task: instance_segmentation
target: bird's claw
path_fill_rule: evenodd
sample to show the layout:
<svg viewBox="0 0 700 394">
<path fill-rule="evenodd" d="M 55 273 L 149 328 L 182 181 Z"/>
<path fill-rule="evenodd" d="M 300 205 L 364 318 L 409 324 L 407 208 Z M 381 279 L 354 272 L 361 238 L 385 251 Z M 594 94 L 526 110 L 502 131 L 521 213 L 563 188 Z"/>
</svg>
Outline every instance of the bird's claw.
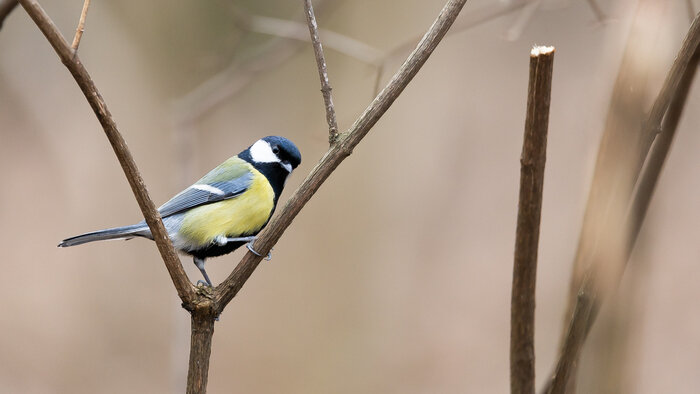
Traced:
<svg viewBox="0 0 700 394">
<path fill-rule="evenodd" d="M 262 254 L 259 253 L 253 249 L 253 241 L 251 241 L 246 244 L 247 249 L 253 253 L 255 255 L 259 257 L 262 257 Z M 272 248 L 270 251 L 264 259 L 267 261 L 270 261 L 271 259 L 271 254 Z"/>
<path fill-rule="evenodd" d="M 211 284 L 210 284 L 203 280 L 198 280 L 196 284 L 197 287 L 201 286 L 208 287 L 212 287 Z"/>
</svg>

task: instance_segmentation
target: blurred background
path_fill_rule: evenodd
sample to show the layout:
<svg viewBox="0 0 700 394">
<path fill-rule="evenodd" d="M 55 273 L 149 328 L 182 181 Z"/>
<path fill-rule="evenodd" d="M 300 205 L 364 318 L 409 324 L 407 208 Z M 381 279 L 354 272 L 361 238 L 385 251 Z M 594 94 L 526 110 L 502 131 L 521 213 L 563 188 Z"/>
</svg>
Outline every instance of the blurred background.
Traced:
<svg viewBox="0 0 700 394">
<path fill-rule="evenodd" d="M 573 260 L 596 155 L 614 81 L 637 6 L 636 1 L 471 1 L 466 5 L 456 25 L 396 103 L 307 205 L 275 248 L 272 261 L 263 262 L 216 325 L 209 378 L 210 393 L 500 393 L 507 392 L 511 275 L 530 48 L 535 44 L 556 46 L 540 246 L 536 319 L 537 386 L 541 388 L 555 361 Z M 74 81 L 24 10 L 18 7 L 6 20 L 0 32 L 0 234 L 4 248 L 0 289 L 0 393 L 167 393 L 184 391 L 189 345 L 189 322 L 153 243 L 144 240 L 98 243 L 67 249 L 55 248 L 61 239 L 87 231 L 138 222 L 141 213 L 97 120 Z M 327 128 L 311 44 L 287 36 L 306 37 L 302 1 L 130 1 L 92 2 L 79 53 L 120 126 L 157 206 L 231 155 L 265 135 L 284 135 L 297 143 L 305 159 L 286 187 L 284 201 L 327 150 Z M 699 245 L 696 241 L 700 232 L 698 132 L 700 92 L 694 89 L 629 267 L 614 298 L 606 305 L 585 350 L 579 392 L 697 392 L 700 385 Z M 346 130 L 374 97 L 377 84 L 384 85 L 440 11 L 443 0 L 369 1 L 326 0 L 314 2 L 325 49 L 340 129 Z M 688 29 L 693 1 L 658 2 L 653 39 L 645 43 L 655 54 L 650 81 L 653 98 Z M 43 0 L 42 4 L 67 38 L 74 34 L 83 1 Z M 208 261 L 208 272 L 216 284 L 225 278 L 244 253 L 240 252 Z M 181 260 L 194 281 L 200 278 L 189 257 Z"/>
</svg>

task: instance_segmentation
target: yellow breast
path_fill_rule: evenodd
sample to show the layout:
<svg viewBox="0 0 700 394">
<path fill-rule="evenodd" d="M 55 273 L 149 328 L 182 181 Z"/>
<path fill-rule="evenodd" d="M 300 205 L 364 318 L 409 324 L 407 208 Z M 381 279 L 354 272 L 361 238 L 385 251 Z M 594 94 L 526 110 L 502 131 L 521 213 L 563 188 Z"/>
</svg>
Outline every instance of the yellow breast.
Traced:
<svg viewBox="0 0 700 394">
<path fill-rule="evenodd" d="M 178 235 L 185 237 L 196 244 L 203 245 L 211 243 L 217 236 L 222 235 L 229 237 L 235 237 L 254 233 L 260 230 L 270 217 L 274 204 L 274 191 L 265 177 L 251 166 L 251 171 L 254 175 L 253 180 L 248 190 L 236 197 L 226 200 L 194 208 L 186 213 Z"/>
</svg>

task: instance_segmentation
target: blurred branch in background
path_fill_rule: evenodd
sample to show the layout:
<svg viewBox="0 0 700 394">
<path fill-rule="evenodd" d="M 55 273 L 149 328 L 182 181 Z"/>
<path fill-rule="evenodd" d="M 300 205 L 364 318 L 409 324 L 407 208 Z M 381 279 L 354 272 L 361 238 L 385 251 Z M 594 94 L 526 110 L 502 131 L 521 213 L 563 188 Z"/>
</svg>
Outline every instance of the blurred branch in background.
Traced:
<svg viewBox="0 0 700 394">
<path fill-rule="evenodd" d="M 0 28 L 2 28 L 2 26 L 6 17 L 15 9 L 15 7 L 19 4 L 17 0 L 0 0 Z"/>
<path fill-rule="evenodd" d="M 250 32 L 270 35 L 279 38 L 258 55 L 244 61 L 235 60 L 223 70 L 210 78 L 188 93 L 173 101 L 173 116 L 176 129 L 188 128 L 220 105 L 233 97 L 250 83 L 260 74 L 279 66 L 304 47 L 303 43 L 310 42 L 307 25 L 299 21 L 282 19 L 252 14 L 237 5 L 233 5 L 227 2 L 227 6 L 238 26 Z M 381 80 L 387 62 L 412 50 L 421 37 L 417 36 L 406 40 L 393 48 L 385 52 L 353 38 L 327 29 L 319 29 L 319 34 L 324 37 L 323 43 L 326 47 L 378 68 L 374 94 L 378 94 Z M 465 14 L 456 22 L 448 34 L 459 33 L 520 9 L 535 0 L 512 0 L 504 3 L 499 2 L 476 9 Z M 326 2 L 317 1 L 315 5 L 316 13 L 322 12 L 321 8 Z"/>
<path fill-rule="evenodd" d="M 520 187 L 516 233 L 511 304 L 511 331 L 510 354 L 511 393 L 528 394 L 535 392 L 535 349 L 534 345 L 536 277 L 545 165 L 554 51 L 554 47 L 536 46 L 531 50 L 527 106 L 523 144 L 521 156 Z"/>
<path fill-rule="evenodd" d="M 574 384 L 575 371 L 582 347 L 599 310 L 600 304 L 616 289 L 632 250 L 676 128 L 697 63 L 696 53 L 700 42 L 700 16 L 695 18 L 646 120 L 643 107 L 647 92 L 648 71 L 645 67 L 658 55 L 649 45 L 657 34 L 650 26 L 660 26 L 658 5 L 651 0 L 641 4 L 633 26 L 614 90 L 605 131 L 602 138 L 576 256 L 572 278 L 570 303 L 566 316 L 570 318 L 555 371 L 545 391 L 551 393 L 563 393 Z M 650 152 L 656 135 L 660 135 Z"/>
<path fill-rule="evenodd" d="M 87 14 L 90 3 L 90 0 L 84 0 L 84 2 L 79 21 L 73 41 L 71 47 L 76 54 L 84 31 Z"/>
<path fill-rule="evenodd" d="M 276 36 L 276 40 L 268 44 L 261 53 L 246 60 L 235 59 L 221 71 L 206 80 L 188 93 L 172 102 L 172 113 L 176 129 L 189 128 L 206 115 L 233 97 L 255 79 L 259 74 L 272 69 L 282 64 L 304 47 L 304 43 L 310 41 L 308 37 L 308 28 L 305 24 L 295 21 L 287 21 L 294 26 L 295 38 L 302 34 L 305 38 L 295 39 L 290 42 L 290 37 Z M 231 5 L 227 2 L 228 8 L 237 25 L 246 31 L 249 24 L 248 19 L 257 17 L 248 13 L 238 6 Z M 259 23 L 275 31 L 289 33 L 288 24 L 280 28 L 279 23 L 271 23 L 273 18 L 260 17 L 266 19 Z M 326 2 L 318 1 L 316 6 L 317 12 Z M 277 27 L 271 28 L 270 24 Z"/>
<path fill-rule="evenodd" d="M 697 71 L 700 55 L 697 47 L 689 62 L 688 67 L 683 74 L 676 92 L 670 103 L 662 125 L 660 135 L 654 143 L 639 181 L 629 214 L 629 220 L 633 221 L 631 228 L 631 236 L 628 253 L 630 254 L 642 225 L 662 169 L 667 157 L 683 112 L 688 95 Z"/>
<path fill-rule="evenodd" d="M 318 69 L 321 86 L 321 91 L 323 96 L 325 107 L 327 121 L 329 128 L 329 144 L 333 145 L 337 142 L 339 137 L 338 128 L 333 101 L 332 96 L 332 89 L 330 85 L 325 57 L 319 36 L 317 24 L 312 5 L 311 0 L 304 0 L 304 5 L 308 26 L 309 32 L 313 47 Z"/>
</svg>

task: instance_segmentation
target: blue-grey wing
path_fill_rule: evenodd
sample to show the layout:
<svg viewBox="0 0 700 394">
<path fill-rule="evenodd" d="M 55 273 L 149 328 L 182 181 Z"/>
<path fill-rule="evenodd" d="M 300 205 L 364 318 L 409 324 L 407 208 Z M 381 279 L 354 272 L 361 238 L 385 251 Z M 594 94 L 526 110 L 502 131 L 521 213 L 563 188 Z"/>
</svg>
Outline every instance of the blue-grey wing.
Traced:
<svg viewBox="0 0 700 394">
<path fill-rule="evenodd" d="M 183 191 L 164 204 L 158 209 L 162 217 L 166 217 L 198 206 L 236 197 L 246 191 L 251 185 L 253 178 L 253 174 L 249 171 L 247 171 L 234 179 L 218 181 L 207 183 L 196 183 Z"/>
</svg>

